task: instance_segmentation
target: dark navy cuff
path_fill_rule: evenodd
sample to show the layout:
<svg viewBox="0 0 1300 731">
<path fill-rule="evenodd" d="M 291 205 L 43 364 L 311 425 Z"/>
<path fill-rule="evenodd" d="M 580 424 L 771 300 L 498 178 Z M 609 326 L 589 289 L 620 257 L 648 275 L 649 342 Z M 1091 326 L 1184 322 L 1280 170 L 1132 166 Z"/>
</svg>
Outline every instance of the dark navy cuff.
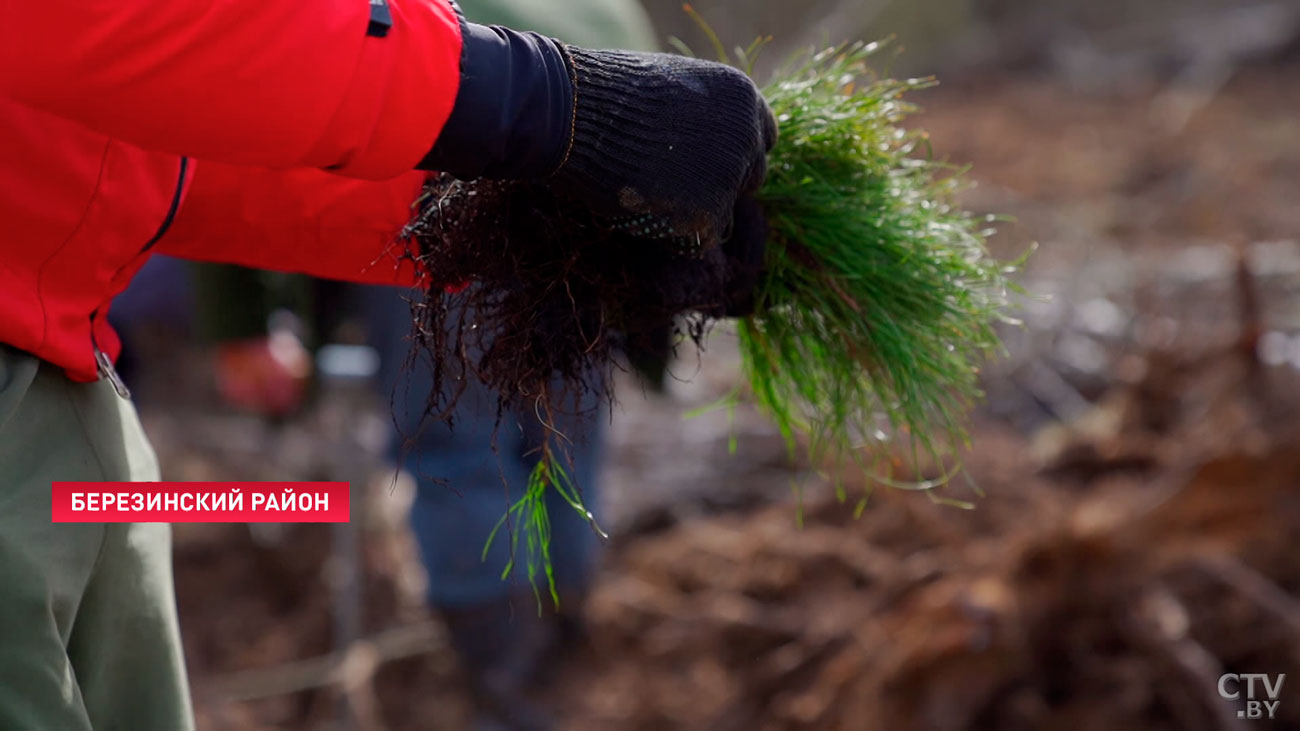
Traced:
<svg viewBox="0 0 1300 731">
<path fill-rule="evenodd" d="M 574 98 L 573 82 L 565 55 L 558 42 L 535 33 L 521 33 L 497 26 L 485 26 L 462 21 L 463 46 L 459 92 L 450 116 L 434 146 L 416 168 L 444 172 L 464 180 L 479 178 L 508 179 L 541 178 L 555 171 L 563 161 L 571 141 Z"/>
</svg>

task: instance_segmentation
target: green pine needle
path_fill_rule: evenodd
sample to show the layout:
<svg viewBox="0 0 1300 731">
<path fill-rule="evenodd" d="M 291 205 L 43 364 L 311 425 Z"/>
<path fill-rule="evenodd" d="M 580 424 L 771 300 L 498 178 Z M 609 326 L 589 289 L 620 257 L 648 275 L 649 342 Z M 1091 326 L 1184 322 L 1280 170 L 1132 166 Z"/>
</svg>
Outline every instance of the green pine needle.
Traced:
<svg viewBox="0 0 1300 731">
<path fill-rule="evenodd" d="M 489 534 L 481 559 L 486 561 L 490 549 L 503 528 L 509 532 L 510 558 L 502 571 L 502 580 L 508 579 L 515 569 L 518 562 L 522 561 L 528 581 L 542 610 L 542 600 L 538 579 L 544 575 L 551 600 L 558 608 L 560 601 L 550 553 L 551 539 L 551 524 L 546 502 L 548 491 L 553 490 L 603 538 L 608 537 L 598 526 L 593 515 L 586 507 L 582 499 L 581 492 L 564 465 L 565 461 L 548 438 L 537 463 L 530 473 L 523 496 L 511 506 Z M 524 541 L 521 554 L 520 538 Z"/>
<path fill-rule="evenodd" d="M 775 423 L 792 451 L 803 447 L 814 465 L 829 471 L 841 500 L 847 500 L 841 481 L 845 467 L 861 468 L 870 478 L 852 510 L 856 516 L 865 511 L 873 484 L 930 492 L 961 472 L 958 452 L 969 444 L 963 421 L 981 394 L 978 384 L 979 363 L 1000 346 L 994 325 L 1005 318 L 1014 286 L 1008 278 L 1020 262 L 1008 265 L 991 258 L 985 247 L 988 220 L 974 217 L 953 204 L 961 171 L 919 153 L 928 138 L 901 125 L 916 108 L 901 98 L 907 92 L 932 86 L 932 81 L 877 78 L 867 64 L 881 44 L 854 43 L 806 55 L 786 67 L 764 91 L 778 119 L 780 139 L 769 158 L 769 175 L 758 196 L 770 224 L 765 276 L 759 287 L 759 310 L 737 324 L 743 368 L 757 404 Z M 523 557 L 532 586 L 544 574 L 553 601 L 558 601 L 550 559 L 550 525 L 543 500 L 547 489 L 555 489 L 585 518 L 591 517 L 561 462 L 562 449 L 547 444 L 523 495 L 497 527 L 511 525 L 512 556 Z M 939 479 L 916 483 L 897 482 L 885 469 L 900 446 L 918 470 L 926 460 L 947 470 Z M 737 54 L 749 68 L 764 39 Z M 971 505 L 931 493 L 931 499 L 961 508 Z M 724 48 L 715 34 L 707 34 L 717 50 Z M 524 554 L 516 553 L 522 534 Z"/>
<path fill-rule="evenodd" d="M 773 419 L 793 450 L 802 436 L 814 463 L 838 469 L 853 463 L 868 469 L 880 463 L 889 443 L 902 445 L 916 466 L 925 458 L 939 463 L 968 444 L 963 420 L 981 394 L 977 382 L 980 361 L 1000 346 L 995 327 L 1008 307 L 1010 267 L 987 254 L 985 221 L 960 210 L 953 202 L 961 171 L 917 154 L 927 137 L 900 125 L 916 108 L 902 99 L 903 93 L 932 85 L 931 81 L 875 78 L 867 64 L 880 44 L 855 43 L 822 51 L 786 68 L 764 91 L 779 121 L 780 141 L 769 157 L 769 176 L 758 197 L 772 227 L 758 311 L 738 324 L 744 369 L 760 408 Z M 927 489 L 947 480 L 904 486 L 880 476 L 874 478 L 895 486 Z"/>
</svg>

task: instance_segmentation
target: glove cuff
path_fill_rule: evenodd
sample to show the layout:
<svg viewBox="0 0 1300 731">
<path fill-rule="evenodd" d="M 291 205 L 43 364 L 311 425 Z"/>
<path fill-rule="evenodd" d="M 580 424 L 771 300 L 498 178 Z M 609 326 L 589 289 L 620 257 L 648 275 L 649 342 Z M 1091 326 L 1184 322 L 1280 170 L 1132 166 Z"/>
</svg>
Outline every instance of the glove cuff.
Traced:
<svg viewBox="0 0 1300 731">
<path fill-rule="evenodd" d="M 532 179 L 544 177 L 560 167 L 572 145 L 574 109 L 574 84 L 570 65 L 558 41 L 533 33 L 521 33 L 500 27 L 473 24 L 462 20 L 461 82 L 453 109 L 431 152 L 417 165 L 417 169 L 445 172 L 463 180 L 481 178 L 504 179 Z"/>
</svg>

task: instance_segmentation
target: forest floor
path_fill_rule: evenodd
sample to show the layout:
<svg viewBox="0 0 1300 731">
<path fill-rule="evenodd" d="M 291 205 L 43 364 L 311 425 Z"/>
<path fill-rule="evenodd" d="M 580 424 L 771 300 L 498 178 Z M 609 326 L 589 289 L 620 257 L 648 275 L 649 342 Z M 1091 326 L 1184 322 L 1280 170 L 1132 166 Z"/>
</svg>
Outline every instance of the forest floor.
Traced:
<svg viewBox="0 0 1300 731">
<path fill-rule="evenodd" d="M 985 373 L 990 402 L 976 416 L 967 470 L 983 497 L 961 484 L 950 493 L 978 504 L 970 511 L 936 505 L 921 494 L 876 488 L 860 518 L 852 513 L 864 479 L 846 474 L 847 505 L 814 472 L 790 463 L 780 439 L 754 413 L 682 415 L 728 391 L 737 374 L 723 332 L 703 360 L 680 363 L 666 399 L 624 389 L 612 429 L 603 489 L 613 535 L 588 606 L 590 637 L 557 672 L 547 699 L 570 729 L 1050 729 L 1128 731 L 1300 728 L 1300 305 L 1300 104 L 1299 67 L 1248 68 L 1209 98 L 1175 88 L 1134 88 L 1097 97 L 1045 81 L 1008 78 L 924 93 L 918 120 L 946 159 L 972 165 L 968 206 L 1012 216 L 994 243 L 1009 258 L 1038 243 L 1026 273 L 1026 326 L 1007 333 L 1009 355 Z M 308 526 L 254 534 L 243 527 L 177 526 L 176 566 L 181 617 L 202 729 L 328 729 L 345 695 L 375 729 L 456 729 L 464 722 L 465 704 L 453 657 L 419 604 L 419 576 L 401 520 L 402 494 L 377 489 L 364 537 L 366 651 L 331 663 L 330 529 Z M 186 439 L 177 430 L 185 411 L 143 409 L 168 476 L 267 476 L 257 463 L 269 427 L 237 417 L 211 423 L 207 433 L 242 429 L 243 436 Z M 1289 674 L 1275 723 L 1242 721 L 1215 687 L 1222 672 Z M 280 426 L 278 448 L 310 454 L 312 426 Z M 726 454 L 732 428 L 740 449 Z"/>
</svg>

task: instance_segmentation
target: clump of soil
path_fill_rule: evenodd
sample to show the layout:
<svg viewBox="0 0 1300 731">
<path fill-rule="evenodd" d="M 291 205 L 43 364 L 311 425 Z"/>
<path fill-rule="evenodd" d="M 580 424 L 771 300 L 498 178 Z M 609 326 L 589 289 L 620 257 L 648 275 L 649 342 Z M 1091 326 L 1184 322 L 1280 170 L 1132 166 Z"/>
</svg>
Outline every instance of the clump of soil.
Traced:
<svg viewBox="0 0 1300 731">
<path fill-rule="evenodd" d="M 443 175 L 426 186 L 419 214 L 404 232 L 419 245 L 419 262 L 428 276 L 428 297 L 412 306 L 416 325 L 412 358 L 425 359 L 435 382 L 428 413 L 434 418 L 448 421 L 469 377 L 475 377 L 500 397 L 500 408 L 531 411 L 579 401 L 579 396 L 592 392 L 610 396 L 609 370 L 623 366 L 620 353 L 671 324 L 680 337 L 699 343 L 710 315 L 721 311 L 728 264 L 722 248 L 694 251 L 671 240 L 636 237 L 627 226 L 600 220 L 582 206 L 560 198 L 543 184 L 493 181 L 462 182 Z"/>
</svg>

